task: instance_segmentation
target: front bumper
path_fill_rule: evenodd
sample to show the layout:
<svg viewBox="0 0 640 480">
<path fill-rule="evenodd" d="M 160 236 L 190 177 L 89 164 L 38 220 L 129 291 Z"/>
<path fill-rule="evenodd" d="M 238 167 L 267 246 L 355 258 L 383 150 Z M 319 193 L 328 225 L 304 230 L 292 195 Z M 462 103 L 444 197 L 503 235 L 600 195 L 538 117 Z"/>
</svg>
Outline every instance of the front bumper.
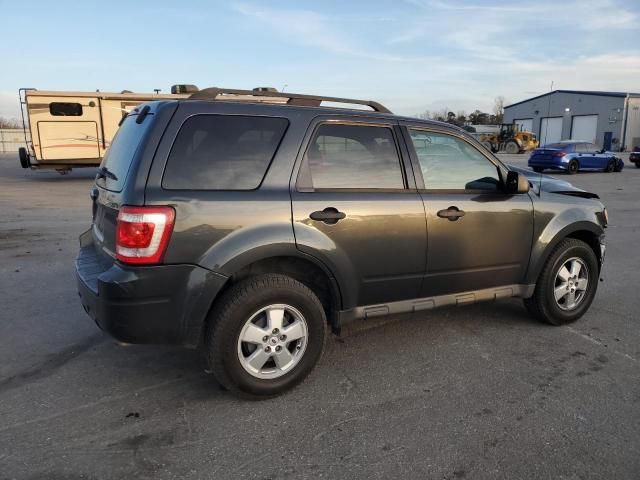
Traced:
<svg viewBox="0 0 640 480">
<path fill-rule="evenodd" d="M 81 238 L 81 248 L 75 263 L 78 293 L 84 309 L 100 328 L 121 342 L 131 343 L 180 344 L 191 347 L 197 346 L 201 340 L 204 324 L 213 300 L 226 281 L 225 277 L 198 266 L 184 265 L 130 266 L 120 264 L 96 249 L 88 231 Z"/>
<path fill-rule="evenodd" d="M 604 235 L 599 239 L 600 249 L 600 259 L 599 257 L 600 262 L 600 266 L 601 268 L 605 260 L 606 250 L 606 245 L 604 239 Z"/>
</svg>

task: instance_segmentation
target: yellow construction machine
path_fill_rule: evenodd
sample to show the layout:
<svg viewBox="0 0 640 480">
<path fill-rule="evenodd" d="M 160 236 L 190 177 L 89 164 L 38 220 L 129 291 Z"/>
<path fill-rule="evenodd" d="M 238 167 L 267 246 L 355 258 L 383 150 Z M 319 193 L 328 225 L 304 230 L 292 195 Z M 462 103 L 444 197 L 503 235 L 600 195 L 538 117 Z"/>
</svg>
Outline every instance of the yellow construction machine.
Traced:
<svg viewBox="0 0 640 480">
<path fill-rule="evenodd" d="M 501 124 L 499 132 L 491 133 L 484 133 L 479 136 L 479 140 L 483 145 L 494 153 L 501 151 L 510 154 L 514 154 L 521 153 L 535 149 L 540 145 L 534 133 L 521 130 L 521 126 L 517 124 Z"/>
</svg>

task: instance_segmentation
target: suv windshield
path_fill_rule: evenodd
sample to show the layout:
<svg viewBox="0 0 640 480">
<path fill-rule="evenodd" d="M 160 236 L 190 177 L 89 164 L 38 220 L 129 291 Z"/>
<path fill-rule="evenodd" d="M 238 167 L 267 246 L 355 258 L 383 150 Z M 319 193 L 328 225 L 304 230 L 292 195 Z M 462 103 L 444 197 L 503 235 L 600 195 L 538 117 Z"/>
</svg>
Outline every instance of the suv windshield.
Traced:
<svg viewBox="0 0 640 480">
<path fill-rule="evenodd" d="M 116 192 L 120 192 L 124 185 L 133 158 L 139 146 L 144 133 L 149 127 L 152 121 L 153 115 L 149 115 L 142 123 L 138 124 L 136 121 L 137 115 L 129 115 L 124 121 L 118 130 L 102 161 L 100 168 L 105 169 L 113 175 L 99 176 L 96 181 L 101 186 L 108 190 Z"/>
</svg>

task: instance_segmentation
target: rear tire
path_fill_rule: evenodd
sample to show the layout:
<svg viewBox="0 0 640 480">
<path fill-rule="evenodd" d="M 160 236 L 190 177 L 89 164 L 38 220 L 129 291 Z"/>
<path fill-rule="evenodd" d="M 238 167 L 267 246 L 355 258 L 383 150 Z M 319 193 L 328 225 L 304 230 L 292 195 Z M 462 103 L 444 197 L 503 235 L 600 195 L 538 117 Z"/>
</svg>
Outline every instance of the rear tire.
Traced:
<svg viewBox="0 0 640 480">
<path fill-rule="evenodd" d="M 635 164 L 636 168 L 640 168 L 640 162 L 636 162 Z"/>
<path fill-rule="evenodd" d="M 542 173 L 544 169 L 545 168 L 539 167 L 533 167 L 533 171 L 537 173 Z"/>
<path fill-rule="evenodd" d="M 205 348 L 208 366 L 223 387 L 242 396 L 254 399 L 272 397 L 292 388 L 304 380 L 317 363 L 323 351 L 327 326 L 326 316 L 322 305 L 315 294 L 303 284 L 288 276 L 276 274 L 264 274 L 242 280 L 227 291 L 211 310 Z"/>
<path fill-rule="evenodd" d="M 575 160 L 571 160 L 568 165 L 567 170 L 568 173 L 572 175 L 578 173 L 579 169 L 579 165 L 577 161 Z"/>
<path fill-rule="evenodd" d="M 597 290 L 599 274 L 599 267 L 597 257 L 589 245 L 579 239 L 566 238 L 557 245 L 547 260 L 539 277 L 532 297 L 524 300 L 524 305 L 533 316 L 542 321 L 554 325 L 562 325 L 576 321 L 587 311 L 592 302 Z"/>
</svg>

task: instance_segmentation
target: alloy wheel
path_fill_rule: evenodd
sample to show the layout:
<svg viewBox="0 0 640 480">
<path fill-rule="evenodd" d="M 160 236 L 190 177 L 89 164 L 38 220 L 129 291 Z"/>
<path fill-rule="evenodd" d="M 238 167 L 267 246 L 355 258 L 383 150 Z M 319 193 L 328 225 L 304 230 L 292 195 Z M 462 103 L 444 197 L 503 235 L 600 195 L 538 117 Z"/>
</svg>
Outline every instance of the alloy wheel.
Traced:
<svg viewBox="0 0 640 480">
<path fill-rule="evenodd" d="M 306 348 L 308 336 L 308 329 L 306 320 L 300 312 L 292 306 L 284 304 L 273 304 L 260 309 L 247 320 L 241 331 L 238 339 L 237 350 L 238 358 L 243 368 L 254 377 L 261 379 L 272 379 L 280 377 L 292 370 L 301 361 Z"/>
<path fill-rule="evenodd" d="M 573 257 L 565 261 L 557 273 L 554 285 L 554 296 L 556 303 L 560 309 L 567 311 L 573 310 L 579 306 L 586 296 L 589 282 L 589 275 L 588 268 L 584 261 L 577 257 Z"/>
</svg>

